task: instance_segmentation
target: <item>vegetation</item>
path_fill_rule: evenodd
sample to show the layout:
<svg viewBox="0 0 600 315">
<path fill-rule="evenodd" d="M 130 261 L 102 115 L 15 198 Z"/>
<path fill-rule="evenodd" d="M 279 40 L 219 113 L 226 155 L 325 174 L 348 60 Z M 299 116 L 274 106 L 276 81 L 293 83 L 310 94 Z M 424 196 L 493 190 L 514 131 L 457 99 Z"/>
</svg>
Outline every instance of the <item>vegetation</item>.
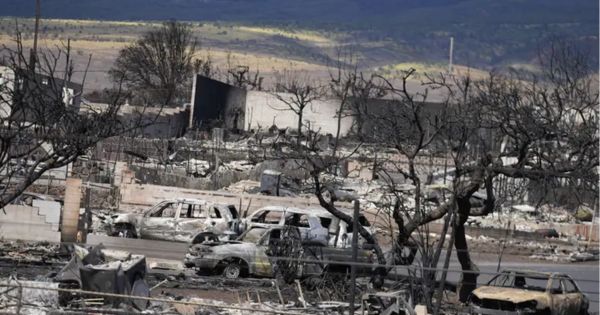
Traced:
<svg viewBox="0 0 600 315">
<path fill-rule="evenodd" d="M 387 207 L 395 233 L 393 257 L 385 257 L 375 240 L 362 227 L 357 231 L 368 241 L 373 242 L 380 264 L 412 264 L 417 250 L 421 251 L 422 280 L 426 282 L 418 296 L 432 309 L 439 309 L 442 289 L 435 289 L 442 248 L 447 249 L 443 270 L 447 269 L 450 255 L 454 249 L 463 272 L 457 290 L 459 301 L 465 302 L 476 285 L 479 271 L 469 252 L 465 224 L 470 217 L 489 215 L 499 208 L 502 199 L 495 183 L 507 179 L 519 181 L 544 192 L 538 203 L 548 203 L 566 194 L 579 205 L 597 203 L 599 158 L 598 117 L 598 81 L 588 56 L 572 44 L 558 41 L 539 53 L 541 73 L 525 77 L 490 73 L 481 79 L 443 74 L 427 77 L 421 92 L 409 91 L 406 83 L 414 73 L 414 68 L 404 72 L 398 84 L 378 75 L 364 75 L 353 68 L 336 77 L 336 90 L 349 93 L 348 102 L 360 122 L 367 123 L 377 131 L 357 135 L 362 143 L 369 143 L 391 149 L 391 153 L 375 161 L 376 165 L 384 165 L 376 175 L 386 182 L 389 201 Z M 283 153 L 281 157 L 300 159 L 310 173 L 315 193 L 322 207 L 348 224 L 352 224 L 352 217 L 337 208 L 335 168 L 354 155 L 358 148 L 349 153 L 333 150 L 332 154 L 322 152 L 318 144 L 319 138 L 308 130 L 303 143 L 290 144 L 296 148 Z M 424 179 L 434 175 L 418 167 L 418 161 L 430 161 L 434 158 L 440 158 L 449 164 L 441 182 L 435 183 L 442 189 L 440 194 L 426 193 L 426 186 L 432 179 Z M 433 248 L 430 244 L 426 224 L 446 217 L 440 242 Z M 443 89 L 446 96 L 434 114 L 426 109 L 429 89 Z M 367 95 L 382 95 L 386 96 L 385 108 L 377 110 L 360 99 Z M 479 200 L 473 198 L 478 192 L 485 197 Z M 411 185 L 409 195 L 401 187 Z M 450 239 L 445 239 L 446 232 L 451 230 Z M 402 175 L 393 177 L 387 170 Z"/>
<path fill-rule="evenodd" d="M 121 20 L 126 22 L 97 22 L 98 26 L 110 27 L 123 36 L 140 34 L 139 26 L 158 27 L 157 23 L 136 22 L 132 21 L 176 19 L 186 21 L 203 21 L 194 26 L 199 32 L 194 32 L 206 47 L 216 47 L 227 50 L 268 53 L 269 55 L 324 64 L 332 61 L 326 48 L 337 44 L 352 45 L 363 58 L 365 66 L 372 67 L 403 62 L 447 62 L 449 36 L 455 36 L 455 63 L 480 68 L 497 67 L 515 63 L 530 63 L 536 58 L 535 51 L 556 36 L 574 39 L 578 45 L 592 50 L 591 54 L 597 64 L 598 34 L 598 2 L 590 0 L 563 1 L 559 0 L 505 1 L 483 0 L 434 0 L 430 1 L 402 0 L 383 0 L 374 5 L 369 1 L 357 0 L 311 0 L 299 2 L 287 1 L 284 5 L 275 0 L 257 1 L 209 1 L 201 2 L 189 0 L 99 0 L 90 5 L 85 1 L 75 3 L 65 0 L 57 0 L 44 4 L 43 15 L 50 18 L 80 18 Z M 3 7 L 3 14 L 15 16 L 32 16 L 33 8 L 19 0 L 7 0 Z M 83 34 L 94 34 L 85 28 L 94 25 L 95 21 L 71 22 L 67 20 L 56 20 L 67 33 L 67 27 L 83 27 Z"/>
<path fill-rule="evenodd" d="M 109 73 L 115 82 L 121 81 L 129 88 L 135 91 L 138 96 L 148 96 L 147 100 L 170 106 L 179 97 L 186 94 L 183 90 L 187 88 L 186 84 L 190 81 L 195 70 L 194 57 L 196 49 L 196 43 L 188 26 L 177 22 L 165 22 L 161 28 L 147 32 L 133 44 L 121 50 L 118 57 Z"/>
</svg>

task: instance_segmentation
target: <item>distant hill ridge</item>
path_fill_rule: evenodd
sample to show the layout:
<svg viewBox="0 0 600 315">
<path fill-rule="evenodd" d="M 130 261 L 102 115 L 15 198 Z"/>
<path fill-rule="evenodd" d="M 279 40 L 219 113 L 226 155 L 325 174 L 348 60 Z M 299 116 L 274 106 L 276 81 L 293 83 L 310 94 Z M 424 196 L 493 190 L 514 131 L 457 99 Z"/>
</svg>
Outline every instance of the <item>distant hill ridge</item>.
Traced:
<svg viewBox="0 0 600 315">
<path fill-rule="evenodd" d="M 355 0 L 76 0 L 42 0 L 43 17 L 110 20 L 157 20 L 172 19 L 192 21 L 221 21 L 238 23 L 321 29 L 339 29 L 356 33 L 355 39 L 366 38 L 370 40 L 391 40 L 409 49 L 414 54 L 433 60 L 443 60 L 447 54 L 448 36 L 456 36 L 456 58 L 464 64 L 479 66 L 493 66 L 516 62 L 528 62 L 534 57 L 536 48 L 552 37 L 561 36 L 579 41 L 583 45 L 592 49 L 592 54 L 597 60 L 598 40 L 598 0 Z M 0 15 L 30 17 L 34 14 L 34 0 L 2 0 Z"/>
</svg>

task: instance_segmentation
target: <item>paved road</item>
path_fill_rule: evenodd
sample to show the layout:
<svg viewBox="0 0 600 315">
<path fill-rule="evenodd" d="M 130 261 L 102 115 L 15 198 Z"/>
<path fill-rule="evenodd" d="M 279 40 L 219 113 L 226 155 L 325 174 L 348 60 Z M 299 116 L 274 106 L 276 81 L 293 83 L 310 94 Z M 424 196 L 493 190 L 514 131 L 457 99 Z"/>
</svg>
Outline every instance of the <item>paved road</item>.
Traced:
<svg viewBox="0 0 600 315">
<path fill-rule="evenodd" d="M 187 251 L 188 247 L 187 243 L 181 243 L 161 241 L 122 238 L 116 237 L 112 237 L 101 235 L 88 235 L 87 243 L 93 245 L 103 244 L 106 248 L 129 251 L 131 253 L 144 255 L 153 258 L 166 259 L 182 261 Z"/>
<path fill-rule="evenodd" d="M 526 263 L 520 262 L 511 262 L 507 257 L 502 264 L 501 269 L 525 269 L 550 272 L 559 272 L 568 274 L 575 279 L 581 290 L 585 292 L 590 300 L 590 311 L 595 312 L 599 312 L 599 266 L 596 264 L 560 264 L 537 262 Z M 108 248 L 128 251 L 137 254 L 142 254 L 152 258 L 167 259 L 181 261 L 187 251 L 188 244 L 159 241 L 120 238 L 97 235 L 88 235 L 88 244 L 97 244 L 102 243 Z M 489 261 L 482 261 L 474 258 L 482 273 L 478 280 L 480 284 L 486 283 L 493 276 L 492 274 L 496 272 L 497 262 Z M 459 279 L 460 273 L 460 266 L 457 261 L 455 255 L 452 255 L 447 281 L 455 282 Z"/>
</svg>

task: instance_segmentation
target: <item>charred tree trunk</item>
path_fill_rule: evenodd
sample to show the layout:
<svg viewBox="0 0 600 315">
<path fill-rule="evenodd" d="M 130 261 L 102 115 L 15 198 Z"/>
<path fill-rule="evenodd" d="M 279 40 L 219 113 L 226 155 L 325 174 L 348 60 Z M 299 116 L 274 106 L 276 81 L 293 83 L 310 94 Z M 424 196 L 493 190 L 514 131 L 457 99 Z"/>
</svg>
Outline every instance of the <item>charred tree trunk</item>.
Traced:
<svg viewBox="0 0 600 315">
<path fill-rule="evenodd" d="M 313 179 L 315 182 L 315 193 L 318 200 L 321 206 L 333 215 L 343 221 L 349 226 L 353 226 L 353 220 L 352 216 L 348 215 L 340 210 L 336 208 L 332 201 L 328 202 L 323 195 L 323 190 L 318 177 L 313 175 Z M 374 235 L 370 233 L 360 224 L 358 224 L 358 232 L 360 236 L 364 238 L 367 243 L 372 245 L 374 250 L 377 257 L 378 263 L 381 265 L 386 265 L 386 260 L 382 250 L 377 241 Z M 378 272 L 380 272 L 385 268 L 378 268 Z M 332 196 L 336 195 L 332 192 L 330 192 Z"/>
<path fill-rule="evenodd" d="M 464 225 L 469 215 L 471 205 L 468 197 L 466 198 L 457 198 L 458 212 L 458 221 L 456 225 L 454 245 L 456 250 L 456 254 L 462 270 L 462 274 L 457 289 L 460 302 L 466 302 L 470 294 L 476 287 L 479 274 L 479 269 L 475 263 L 471 259 L 467 243 Z"/>
<path fill-rule="evenodd" d="M 302 134 L 302 126 L 303 112 L 302 110 L 298 112 L 297 132 L 297 141 L 296 143 L 298 147 L 300 147 Z"/>
</svg>

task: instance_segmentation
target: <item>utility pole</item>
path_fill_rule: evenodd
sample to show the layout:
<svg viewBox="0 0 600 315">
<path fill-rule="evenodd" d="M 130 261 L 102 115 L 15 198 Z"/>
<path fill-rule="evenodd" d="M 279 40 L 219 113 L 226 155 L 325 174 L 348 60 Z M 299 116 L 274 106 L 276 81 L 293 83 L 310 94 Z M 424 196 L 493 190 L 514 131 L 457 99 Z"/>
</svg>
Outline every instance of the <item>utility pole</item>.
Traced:
<svg viewBox="0 0 600 315">
<path fill-rule="evenodd" d="M 450 36 L 449 56 L 449 63 L 448 70 L 449 74 L 452 74 L 453 72 L 453 54 L 454 42 L 454 38 Z"/>
<path fill-rule="evenodd" d="M 358 252 L 358 226 L 359 210 L 360 206 L 358 200 L 354 200 L 353 224 L 352 237 L 352 254 L 351 277 L 351 293 L 349 305 L 349 314 L 354 315 L 355 306 L 356 284 L 356 267 Z"/>
<path fill-rule="evenodd" d="M 65 63 L 64 85 L 66 88 L 67 84 L 68 81 L 69 83 L 71 79 L 70 62 L 70 54 L 71 50 L 70 39 L 69 37 L 67 40 L 66 65 Z"/>
<path fill-rule="evenodd" d="M 37 47 L 39 28 L 39 24 L 41 16 L 41 9 L 40 0 L 36 0 L 35 15 L 35 21 L 34 36 L 33 47 L 31 51 L 30 58 L 30 67 L 32 71 L 35 71 L 35 67 L 37 60 Z"/>
</svg>

